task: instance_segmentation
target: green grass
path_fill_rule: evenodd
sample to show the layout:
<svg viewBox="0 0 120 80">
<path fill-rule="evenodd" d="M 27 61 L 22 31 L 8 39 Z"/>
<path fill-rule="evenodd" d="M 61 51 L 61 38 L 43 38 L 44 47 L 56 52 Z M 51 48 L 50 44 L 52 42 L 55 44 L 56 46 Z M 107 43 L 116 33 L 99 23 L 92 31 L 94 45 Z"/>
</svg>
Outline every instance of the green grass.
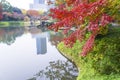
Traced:
<svg viewBox="0 0 120 80">
<path fill-rule="evenodd" d="M 17 27 L 30 26 L 31 25 L 29 21 L 25 22 L 27 21 L 0 21 L 0 27 Z M 36 20 L 35 25 L 39 25 L 40 24 L 38 20 L 37 22 Z"/>
<path fill-rule="evenodd" d="M 82 46 L 84 42 L 82 43 L 81 43 L 78 41 L 76 42 L 72 48 L 67 48 L 63 43 L 62 41 L 59 45 L 58 43 L 58 48 L 61 52 L 64 55 L 70 59 L 74 61 L 77 66 L 79 70 L 79 74 L 77 80 L 120 80 L 120 28 L 118 27 L 114 28 L 110 28 L 108 34 L 103 36 L 104 35 L 100 35 L 96 38 L 95 43 L 95 45 L 93 49 L 94 50 L 90 52 L 86 57 L 82 57 L 80 56 L 80 52 L 82 48 Z"/>
<path fill-rule="evenodd" d="M 0 20 L 0 27 L 2 27 L 9 26 L 9 22 L 1 22 Z"/>
<path fill-rule="evenodd" d="M 27 23 L 23 21 L 0 21 L 0 27 L 21 27 L 29 24 L 27 21 Z"/>
</svg>

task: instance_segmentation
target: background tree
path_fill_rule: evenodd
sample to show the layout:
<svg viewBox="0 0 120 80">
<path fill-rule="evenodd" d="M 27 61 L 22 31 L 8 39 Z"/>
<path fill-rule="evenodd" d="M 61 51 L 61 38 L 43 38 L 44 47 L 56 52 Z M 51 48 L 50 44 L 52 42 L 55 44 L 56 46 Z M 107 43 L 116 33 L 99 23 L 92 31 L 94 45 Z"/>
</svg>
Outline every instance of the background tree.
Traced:
<svg viewBox="0 0 120 80">
<path fill-rule="evenodd" d="M 0 2 L 0 21 L 2 18 L 2 6 Z"/>
<path fill-rule="evenodd" d="M 2 21 L 10 21 L 10 17 L 12 17 L 12 13 L 8 12 L 3 12 L 2 15 L 3 13 L 3 17 Z"/>
<path fill-rule="evenodd" d="M 2 6 L 2 12 L 3 16 L 2 20 L 5 21 L 13 21 L 20 20 L 24 20 L 24 15 L 23 15 L 21 10 L 19 8 L 15 7 L 12 6 L 8 1 L 4 0 L 0 0 L 0 2 Z"/>
<path fill-rule="evenodd" d="M 12 12 L 12 8 L 14 8 L 12 6 L 8 1 L 4 0 L 0 0 L 0 2 L 2 5 L 3 11 L 6 12 Z"/>
<path fill-rule="evenodd" d="M 12 11 L 18 13 L 18 14 L 22 14 L 22 13 L 21 9 L 17 8 L 18 7 L 14 7 L 13 6 Z"/>
<path fill-rule="evenodd" d="M 13 21 L 24 20 L 24 15 L 23 14 L 19 14 L 15 12 L 11 13 L 12 12 L 3 12 L 3 19 L 1 20 L 6 21 Z"/>
<path fill-rule="evenodd" d="M 22 9 L 21 10 L 22 14 L 26 15 L 27 11 L 28 10 Z"/>
<path fill-rule="evenodd" d="M 39 16 L 39 12 L 36 10 L 28 10 L 27 13 L 28 16 Z"/>
<path fill-rule="evenodd" d="M 40 15 L 38 11 L 36 10 L 28 10 L 26 15 L 31 19 L 29 20 L 33 20 L 34 21 L 39 19 Z"/>
<path fill-rule="evenodd" d="M 40 10 L 38 11 L 41 16 L 44 12 L 43 10 L 42 10 Z"/>
<path fill-rule="evenodd" d="M 66 0 L 56 0 L 55 3 L 56 5 L 60 5 L 66 2 L 64 1 Z"/>
</svg>

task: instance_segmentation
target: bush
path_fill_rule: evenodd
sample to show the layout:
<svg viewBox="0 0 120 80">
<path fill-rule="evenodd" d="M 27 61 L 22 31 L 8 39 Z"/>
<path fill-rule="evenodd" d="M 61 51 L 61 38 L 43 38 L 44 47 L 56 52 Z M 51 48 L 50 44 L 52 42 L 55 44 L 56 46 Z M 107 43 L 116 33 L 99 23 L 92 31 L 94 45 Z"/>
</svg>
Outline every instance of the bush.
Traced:
<svg viewBox="0 0 120 80">
<path fill-rule="evenodd" d="M 78 80 L 120 80 L 120 50 L 120 28 L 116 27 L 114 28 L 110 28 L 110 29 L 107 35 L 99 35 L 97 36 L 95 41 L 95 45 L 92 51 L 85 57 L 78 56 L 79 53 L 80 52 L 78 51 L 82 49 L 82 45 L 84 44 L 80 44 L 80 42 L 78 41 L 75 43 L 73 48 L 66 48 L 63 43 L 61 43 L 58 45 L 58 49 L 65 55 L 67 55 L 68 58 L 73 59 L 74 63 L 75 62 L 79 69 L 79 75 L 77 79 Z"/>
</svg>

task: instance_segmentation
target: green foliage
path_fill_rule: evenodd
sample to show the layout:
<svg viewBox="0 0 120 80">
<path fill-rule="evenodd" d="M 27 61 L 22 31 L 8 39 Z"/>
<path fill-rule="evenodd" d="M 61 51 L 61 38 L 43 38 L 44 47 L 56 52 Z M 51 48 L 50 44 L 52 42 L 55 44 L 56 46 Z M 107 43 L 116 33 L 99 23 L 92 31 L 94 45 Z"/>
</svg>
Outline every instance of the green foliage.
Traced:
<svg viewBox="0 0 120 80">
<path fill-rule="evenodd" d="M 101 27 L 100 25 L 100 29 L 99 34 L 105 35 L 106 33 L 107 35 L 108 30 L 108 26 L 104 27 Z"/>
<path fill-rule="evenodd" d="M 63 43 L 61 43 L 58 45 L 58 49 L 65 55 L 69 58 L 73 60 L 75 62 L 79 69 L 79 75 L 77 79 L 78 80 L 120 80 L 120 50 L 120 28 L 116 27 L 117 28 L 110 28 L 108 34 L 104 35 L 99 35 L 96 37 L 95 44 L 93 50 L 94 51 L 92 51 L 85 57 L 78 56 L 79 52 L 82 48 L 83 42 L 81 45 L 79 41 L 78 41 L 75 43 L 73 48 L 66 48 Z"/>
</svg>

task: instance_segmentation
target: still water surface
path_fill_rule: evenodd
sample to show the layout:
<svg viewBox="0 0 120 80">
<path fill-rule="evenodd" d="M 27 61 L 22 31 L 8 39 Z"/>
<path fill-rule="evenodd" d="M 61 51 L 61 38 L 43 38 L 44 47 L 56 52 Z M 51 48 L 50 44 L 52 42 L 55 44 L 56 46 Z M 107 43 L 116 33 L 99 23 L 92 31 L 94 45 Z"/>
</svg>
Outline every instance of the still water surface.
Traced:
<svg viewBox="0 0 120 80">
<path fill-rule="evenodd" d="M 76 80 L 76 77 L 78 73 L 77 69 L 74 64 L 70 62 L 70 61 L 60 54 L 61 53 L 57 50 L 56 45 L 62 40 L 63 36 L 61 33 L 56 33 L 35 28 L 31 28 L 19 27 L 20 28 L 14 27 L 10 27 L 12 28 L 0 28 L 0 80 Z"/>
</svg>

